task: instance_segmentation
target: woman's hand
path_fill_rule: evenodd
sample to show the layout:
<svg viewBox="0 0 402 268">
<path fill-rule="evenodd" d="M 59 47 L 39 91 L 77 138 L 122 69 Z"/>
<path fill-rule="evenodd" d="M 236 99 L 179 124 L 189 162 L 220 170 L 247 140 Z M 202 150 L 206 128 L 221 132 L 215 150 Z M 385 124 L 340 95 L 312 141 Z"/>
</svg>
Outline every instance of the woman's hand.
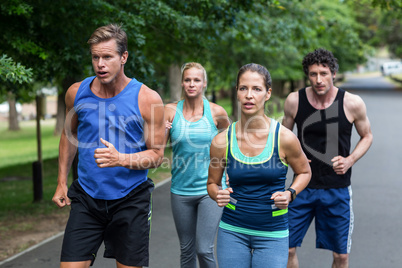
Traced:
<svg viewBox="0 0 402 268">
<path fill-rule="evenodd" d="M 218 190 L 216 198 L 216 201 L 219 207 L 225 207 L 230 201 L 230 194 L 233 193 L 232 187 L 231 189 L 230 187 L 223 190 Z"/>
<path fill-rule="evenodd" d="M 280 209 L 287 209 L 291 199 L 291 195 L 290 191 L 285 191 L 283 192 L 276 192 L 271 196 L 271 200 L 274 200 L 274 203 L 276 207 Z"/>
<path fill-rule="evenodd" d="M 171 122 L 167 120 L 165 124 L 166 129 L 168 130 L 172 128 L 172 122 Z"/>
</svg>

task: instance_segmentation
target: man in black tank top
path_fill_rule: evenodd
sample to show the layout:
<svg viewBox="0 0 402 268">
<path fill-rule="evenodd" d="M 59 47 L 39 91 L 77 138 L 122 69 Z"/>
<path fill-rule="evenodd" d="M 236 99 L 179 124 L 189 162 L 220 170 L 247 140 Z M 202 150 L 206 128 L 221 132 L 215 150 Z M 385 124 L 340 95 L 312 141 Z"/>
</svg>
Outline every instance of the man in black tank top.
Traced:
<svg viewBox="0 0 402 268">
<path fill-rule="evenodd" d="M 372 135 L 364 101 L 358 96 L 347 92 L 334 86 L 333 82 L 338 68 L 337 60 L 330 51 L 323 49 L 318 49 L 304 56 L 303 63 L 304 73 L 308 76 L 311 86 L 289 94 L 285 102 L 283 125 L 292 130 L 296 122 L 298 133 L 298 137 L 305 153 L 310 161 L 312 176 L 310 183 L 297 197 L 289 207 L 289 255 L 288 268 L 299 267 L 296 251 L 296 247 L 300 246 L 311 222 L 315 217 L 316 233 L 316 247 L 331 250 L 334 258 L 332 267 L 348 267 L 353 225 L 353 216 L 351 192 L 351 168 L 368 150 L 372 142 Z M 350 141 L 353 124 L 361 138 L 350 154 Z"/>
</svg>

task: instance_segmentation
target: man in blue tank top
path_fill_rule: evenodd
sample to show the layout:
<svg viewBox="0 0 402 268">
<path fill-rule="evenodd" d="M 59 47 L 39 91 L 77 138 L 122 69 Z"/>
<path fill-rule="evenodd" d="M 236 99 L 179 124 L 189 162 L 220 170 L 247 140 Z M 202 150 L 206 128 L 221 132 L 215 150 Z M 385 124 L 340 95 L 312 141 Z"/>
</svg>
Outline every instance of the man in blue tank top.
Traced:
<svg viewBox="0 0 402 268">
<path fill-rule="evenodd" d="M 300 246 L 312 220 L 315 218 L 316 234 L 316 247 L 331 250 L 333 254 L 333 261 L 332 268 L 349 267 L 349 257 L 353 227 L 352 193 L 351 188 L 351 168 L 368 150 L 373 140 L 364 102 L 359 96 L 352 94 L 334 86 L 333 82 L 338 68 L 337 60 L 330 51 L 323 49 L 318 49 L 304 56 L 303 63 L 304 73 L 308 76 L 311 86 L 290 94 L 285 101 L 283 125 L 292 130 L 296 122 L 298 133 L 298 137 L 305 153 L 310 162 L 312 173 L 311 181 L 305 189 L 289 207 L 289 252 L 288 267 L 299 267 L 295 248 Z M 353 124 L 361 138 L 354 150 L 350 153 L 350 142 Z"/>
<path fill-rule="evenodd" d="M 153 182 L 147 178 L 147 169 L 159 166 L 163 159 L 165 127 L 164 120 L 164 108 L 160 95 L 135 79 L 128 78 L 123 71 L 128 57 L 126 33 L 119 26 L 111 24 L 99 28 L 94 32 L 88 42 L 92 57 L 92 64 L 96 75 L 74 84 L 68 90 L 65 98 L 67 111 L 65 127 L 60 140 L 58 185 L 52 201 L 59 207 L 71 205 L 71 210 L 64 237 L 61 258 L 61 267 L 88 267 L 93 264 L 101 242 L 105 243 L 104 257 L 116 259 L 116 267 L 137 267 L 148 266 L 148 252 L 151 212 L 151 194 L 154 187 Z M 78 148 L 79 155 L 78 170 L 78 180 L 74 181 L 68 190 L 67 176 Z"/>
</svg>

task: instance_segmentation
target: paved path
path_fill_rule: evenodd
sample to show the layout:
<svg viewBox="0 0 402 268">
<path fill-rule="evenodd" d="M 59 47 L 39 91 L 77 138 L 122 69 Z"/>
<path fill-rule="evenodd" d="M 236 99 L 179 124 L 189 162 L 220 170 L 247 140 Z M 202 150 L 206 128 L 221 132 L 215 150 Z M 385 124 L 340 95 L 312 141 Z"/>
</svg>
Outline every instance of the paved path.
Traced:
<svg viewBox="0 0 402 268">
<path fill-rule="evenodd" d="M 367 82 L 373 80 L 362 79 L 354 82 L 354 86 L 348 85 L 348 89 L 361 96 L 366 103 L 374 137 L 374 142 L 367 155 L 362 158 L 353 168 L 352 182 L 353 188 L 353 201 L 355 217 L 355 225 L 350 263 L 350 267 L 376 268 L 381 267 L 401 267 L 402 259 L 400 242 L 402 238 L 402 177 L 402 158 L 401 154 L 402 144 L 402 92 L 390 90 L 373 90 L 365 91 Z M 152 224 L 152 234 L 150 244 L 150 268 L 179 268 L 179 246 L 170 208 L 169 183 L 156 188 L 153 195 L 154 201 L 154 210 Z M 0 268 L 21 267 L 37 268 L 58 267 L 58 263 L 61 244 L 61 236 L 0 265 Z M 300 267 L 312 268 L 331 267 L 332 256 L 330 252 L 315 248 L 314 226 L 308 232 L 302 247 L 298 251 Z M 102 258 L 102 249 L 93 267 L 114 267 L 114 261 Z M 352 145 L 356 144 L 358 136 L 355 132 L 352 138 Z"/>
</svg>

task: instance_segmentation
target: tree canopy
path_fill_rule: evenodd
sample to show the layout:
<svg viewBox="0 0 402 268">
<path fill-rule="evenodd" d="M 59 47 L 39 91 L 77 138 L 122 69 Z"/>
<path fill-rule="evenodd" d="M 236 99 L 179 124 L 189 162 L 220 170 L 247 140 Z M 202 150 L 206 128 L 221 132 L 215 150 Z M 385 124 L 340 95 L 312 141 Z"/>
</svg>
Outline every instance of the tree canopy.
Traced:
<svg viewBox="0 0 402 268">
<path fill-rule="evenodd" d="M 237 70 L 240 66 L 249 62 L 257 62 L 267 66 L 275 79 L 288 80 L 304 79 L 300 64 L 303 55 L 316 48 L 322 47 L 332 50 L 339 60 L 341 71 L 353 69 L 359 63 L 363 63 L 373 46 L 388 44 L 391 52 L 396 56 L 401 57 L 401 0 L 345 0 L 341 1 L 319 0 L 237 0 L 233 1 L 221 0 L 191 0 L 187 1 L 175 0 L 116 0 L 112 1 L 100 0 L 53 1 L 49 0 L 4 0 L 0 5 L 0 55 L 5 55 L 14 62 L 18 62 L 32 72 L 33 79 L 38 82 L 52 82 L 65 90 L 72 82 L 81 80 L 92 72 L 87 41 L 92 32 L 98 27 L 110 23 L 121 23 L 128 34 L 130 59 L 126 66 L 126 71 L 129 76 L 134 76 L 153 87 L 167 87 L 167 67 L 172 64 L 180 65 L 186 61 L 199 61 L 207 67 L 212 87 L 229 88 L 233 85 Z M 7 70 L 0 64 L 0 72 L 3 73 Z"/>
</svg>

